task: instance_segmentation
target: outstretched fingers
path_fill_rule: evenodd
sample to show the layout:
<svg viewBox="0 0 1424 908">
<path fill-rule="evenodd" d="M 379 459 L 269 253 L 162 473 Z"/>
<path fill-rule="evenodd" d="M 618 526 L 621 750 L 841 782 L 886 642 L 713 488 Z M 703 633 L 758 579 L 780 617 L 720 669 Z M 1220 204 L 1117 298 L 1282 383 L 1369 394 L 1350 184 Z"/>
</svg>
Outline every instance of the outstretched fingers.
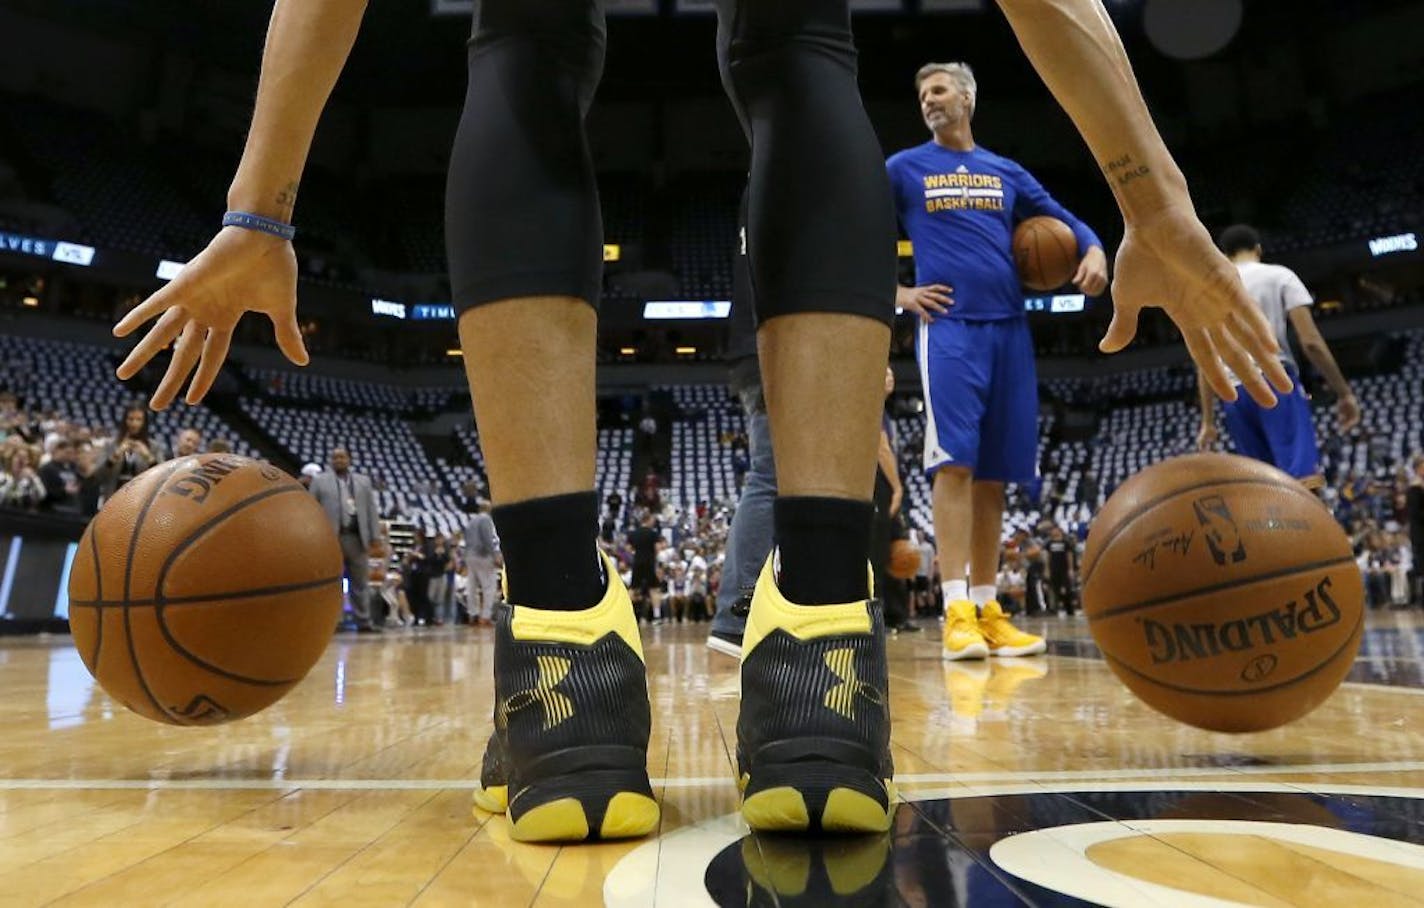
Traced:
<svg viewBox="0 0 1424 908">
<path fill-rule="evenodd" d="M 173 355 L 165 375 L 151 398 L 150 405 L 153 410 L 164 410 L 170 405 L 196 364 L 201 354 L 200 342 L 203 329 L 195 321 L 188 321 L 175 345 Z"/>
<path fill-rule="evenodd" d="M 189 405 L 197 405 L 211 388 L 224 362 L 229 349 L 233 330 L 231 327 L 214 327 L 209 330 L 202 349 L 201 360 L 185 399 Z"/>
<path fill-rule="evenodd" d="M 1226 365 L 1231 369 L 1249 396 L 1261 406 L 1267 408 L 1273 408 L 1277 402 L 1276 397 L 1262 375 L 1259 364 L 1263 361 L 1254 359 L 1237 341 L 1226 326 L 1219 326 L 1210 333 L 1213 345 Z"/>
<path fill-rule="evenodd" d="M 176 306 L 167 310 L 159 320 L 137 344 L 116 371 L 117 377 L 121 380 L 127 380 L 140 371 L 160 351 L 164 349 L 178 337 L 188 319 L 184 310 Z M 125 323 L 121 322 L 114 330 L 120 337 L 128 331 L 120 333 L 119 329 Z M 136 309 L 129 315 L 130 319 L 141 310 Z M 135 325 L 147 320 L 146 316 L 136 321 Z"/>
<path fill-rule="evenodd" d="M 1105 335 L 1098 345 L 1102 352 L 1111 354 L 1120 351 L 1129 345 L 1136 335 L 1141 305 L 1119 299 L 1115 303 L 1115 307 L 1113 317 Z"/>
<path fill-rule="evenodd" d="M 295 308 L 282 317 L 275 314 L 270 315 L 274 326 L 277 344 L 282 353 L 294 364 L 304 366 L 309 362 L 309 355 L 305 347 Z"/>
<path fill-rule="evenodd" d="M 174 284 L 170 283 L 157 291 L 146 300 L 138 305 L 120 320 L 111 330 L 115 337 L 125 337 L 138 327 L 166 310 L 170 310 L 179 305 L 178 294 L 174 288 Z"/>
<path fill-rule="evenodd" d="M 1190 355 L 1201 371 L 1203 377 L 1211 388 L 1223 401 L 1234 402 L 1238 395 L 1218 355 L 1207 331 L 1201 328 L 1182 328 L 1182 334 Z"/>
</svg>

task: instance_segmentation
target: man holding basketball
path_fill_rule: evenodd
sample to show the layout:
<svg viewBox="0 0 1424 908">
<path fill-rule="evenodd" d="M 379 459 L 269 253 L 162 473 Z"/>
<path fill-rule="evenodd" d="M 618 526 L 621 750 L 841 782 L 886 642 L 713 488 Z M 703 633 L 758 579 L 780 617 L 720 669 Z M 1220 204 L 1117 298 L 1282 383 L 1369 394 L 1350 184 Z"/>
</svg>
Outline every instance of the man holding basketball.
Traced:
<svg viewBox="0 0 1424 908">
<path fill-rule="evenodd" d="M 509 608 L 501 610 L 496 629 L 494 727 L 476 800 L 483 809 L 507 810 L 515 841 L 574 841 L 642 836 L 657 828 L 660 815 L 646 772 L 650 713 L 641 643 L 628 592 L 596 548 L 594 352 L 602 243 L 593 166 L 583 126 L 602 69 L 605 29 L 598 0 L 479 0 L 469 52 L 469 89 L 451 163 L 446 230 L 459 327 L 505 559 Z M 895 255 L 890 189 L 874 134 L 859 99 L 848 0 L 718 0 L 721 74 L 752 145 L 748 226 L 749 260 L 759 308 L 758 343 L 777 466 L 773 553 L 756 586 L 744 635 L 737 765 L 743 816 L 754 831 L 884 832 L 894 811 L 883 622 L 867 581 L 877 433 L 893 311 Z M 1142 306 L 1166 307 L 1224 395 L 1235 396 L 1216 358 L 1218 350 L 1264 405 L 1275 399 L 1256 362 L 1283 393 L 1290 388 L 1268 328 L 1196 218 L 1181 175 L 1152 125 L 1113 27 L 1096 0 L 1000 0 L 1021 41 L 1102 160 L 1129 226 L 1118 264 L 1117 313 L 1103 348 L 1116 351 L 1131 341 Z M 296 315 L 295 197 L 318 119 L 356 37 L 364 0 L 278 0 L 267 39 L 254 119 L 218 236 L 170 282 L 114 327 L 119 337 L 159 318 L 117 371 L 125 380 L 175 340 L 173 359 L 151 402 L 165 408 L 196 368 L 186 400 L 196 404 L 213 384 L 241 314 L 260 311 L 274 322 L 278 346 L 296 364 L 308 361 Z"/>
<path fill-rule="evenodd" d="M 1011 248 L 1015 224 L 1041 214 L 1061 220 L 1072 228 L 1081 260 L 1072 281 L 1087 295 L 1098 296 L 1107 288 L 1107 262 L 1101 241 L 1088 226 L 1058 204 L 1024 168 L 975 144 L 971 126 L 977 99 L 977 82 L 965 63 L 932 63 L 920 68 L 915 79 L 923 120 L 934 136 L 929 143 L 894 154 L 888 162 L 899 220 L 913 243 L 918 286 L 898 289 L 897 305 L 919 316 L 917 350 L 927 414 L 923 468 L 933 476 L 933 516 L 945 605 L 943 656 L 949 660 L 1042 654 L 1045 640 L 1013 627 L 996 599 L 1005 483 L 1031 481 L 1037 476 L 1038 400 L 1033 345 L 1024 309 L 1023 291 Z"/>
</svg>

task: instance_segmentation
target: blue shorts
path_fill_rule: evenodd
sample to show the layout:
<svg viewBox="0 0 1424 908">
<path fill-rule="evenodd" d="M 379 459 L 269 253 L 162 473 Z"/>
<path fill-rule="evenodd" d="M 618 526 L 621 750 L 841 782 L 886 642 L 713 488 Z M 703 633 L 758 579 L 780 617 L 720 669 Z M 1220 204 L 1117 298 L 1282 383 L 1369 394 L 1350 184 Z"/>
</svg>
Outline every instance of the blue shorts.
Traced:
<svg viewBox="0 0 1424 908">
<path fill-rule="evenodd" d="M 918 326 L 917 352 L 927 412 L 923 468 L 931 473 L 945 466 L 968 467 L 978 480 L 1026 483 L 1037 478 L 1037 432 L 1038 396 L 1034 350 L 1027 318 L 982 321 L 943 318 Z"/>
<path fill-rule="evenodd" d="M 1319 453 L 1309 400 L 1305 396 L 1295 370 L 1287 368 L 1296 386 L 1290 395 L 1279 398 L 1276 408 L 1266 409 L 1261 407 L 1240 388 L 1236 403 L 1223 403 L 1225 426 L 1238 454 L 1271 464 L 1299 480 L 1306 481 L 1320 477 Z"/>
</svg>

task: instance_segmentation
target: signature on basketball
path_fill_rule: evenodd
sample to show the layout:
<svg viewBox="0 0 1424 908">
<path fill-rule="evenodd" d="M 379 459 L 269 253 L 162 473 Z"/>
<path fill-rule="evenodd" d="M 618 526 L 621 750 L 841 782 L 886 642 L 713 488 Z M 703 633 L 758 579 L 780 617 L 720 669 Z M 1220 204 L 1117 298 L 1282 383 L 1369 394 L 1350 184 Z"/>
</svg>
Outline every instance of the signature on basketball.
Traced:
<svg viewBox="0 0 1424 908">
<path fill-rule="evenodd" d="M 1148 537 L 1146 546 L 1133 559 L 1133 563 L 1143 566 L 1149 570 L 1155 570 L 1156 557 L 1159 551 L 1167 554 L 1188 555 L 1196 531 L 1178 531 L 1171 529 L 1162 529 Z"/>
<path fill-rule="evenodd" d="M 1329 592 L 1333 581 L 1328 575 L 1299 597 L 1268 611 L 1220 623 L 1203 622 L 1166 624 L 1147 618 L 1139 619 L 1153 665 L 1219 656 L 1224 652 L 1242 652 L 1312 634 L 1337 624 L 1341 619 L 1341 610 Z"/>
</svg>

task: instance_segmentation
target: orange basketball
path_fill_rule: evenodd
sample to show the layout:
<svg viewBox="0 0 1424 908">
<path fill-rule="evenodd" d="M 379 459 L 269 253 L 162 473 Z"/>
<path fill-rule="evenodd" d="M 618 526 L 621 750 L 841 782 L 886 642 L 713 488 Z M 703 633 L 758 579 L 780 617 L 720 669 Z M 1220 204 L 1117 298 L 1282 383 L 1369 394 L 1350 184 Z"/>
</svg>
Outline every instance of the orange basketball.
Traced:
<svg viewBox="0 0 1424 908">
<path fill-rule="evenodd" d="M 274 467 L 230 454 L 208 454 L 173 460 L 148 470 L 122 488 L 89 524 L 78 546 L 69 581 L 70 624 L 74 642 L 86 666 L 109 694 L 135 712 L 154 720 L 181 725 L 212 725 L 249 716 L 274 703 L 302 679 L 322 655 L 342 610 L 342 557 L 334 532 L 320 505 L 298 482 Z"/>
<path fill-rule="evenodd" d="M 921 560 L 921 554 L 918 548 L 905 538 L 892 541 L 889 560 L 888 571 L 891 577 L 904 580 L 911 579 L 917 575 Z"/>
<path fill-rule="evenodd" d="M 1012 240 L 1013 256 L 1023 285 L 1031 290 L 1046 291 L 1058 289 L 1068 282 L 1076 271 L 1079 263 L 1078 243 L 1070 227 L 1060 220 L 1046 216 L 1035 216 L 1022 221 L 1015 229 Z"/>
<path fill-rule="evenodd" d="M 1353 665 L 1363 626 L 1363 583 L 1347 536 L 1317 498 L 1284 472 L 1254 460 L 1224 454 L 1194 454 L 1161 462 L 1135 475 L 1114 493 L 1092 524 L 1084 555 L 1083 603 L 1093 636 L 1115 674 L 1148 705 L 1180 721 L 1213 731 L 1246 732 L 1275 728 L 1307 714 L 1331 695 Z"/>
</svg>

